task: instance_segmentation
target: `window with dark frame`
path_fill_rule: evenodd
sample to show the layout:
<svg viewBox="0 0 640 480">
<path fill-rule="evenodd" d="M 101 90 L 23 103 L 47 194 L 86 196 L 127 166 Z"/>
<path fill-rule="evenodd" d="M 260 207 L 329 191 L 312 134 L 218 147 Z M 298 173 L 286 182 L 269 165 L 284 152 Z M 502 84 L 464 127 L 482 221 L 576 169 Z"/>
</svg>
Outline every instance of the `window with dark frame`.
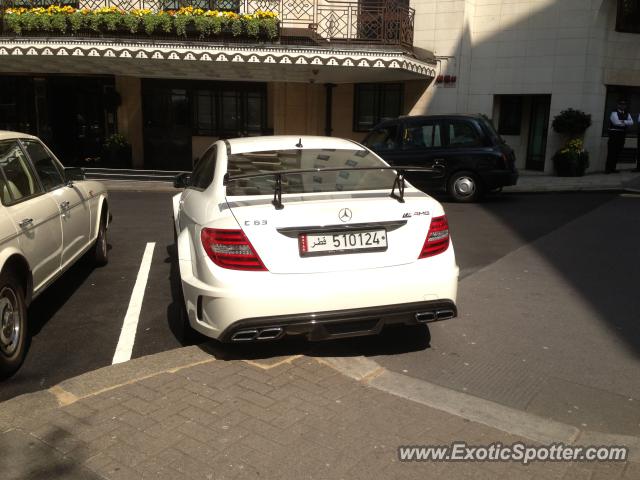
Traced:
<svg viewBox="0 0 640 480">
<path fill-rule="evenodd" d="M 611 113 L 617 109 L 617 103 L 621 100 L 626 100 L 628 104 L 627 108 L 632 117 L 634 124 L 627 132 L 627 137 L 636 137 L 638 134 L 638 129 L 640 110 L 640 87 L 633 87 L 609 85 L 607 89 L 604 112 L 602 137 L 607 137 L 610 124 L 610 119 Z"/>
<path fill-rule="evenodd" d="M 499 135 L 512 135 L 516 136 L 521 134 L 522 114 L 523 97 L 520 95 L 499 95 L 500 107 L 498 131 Z"/>
<path fill-rule="evenodd" d="M 214 136 L 217 131 L 217 117 L 218 105 L 217 96 L 214 91 L 208 90 L 199 90 L 194 91 L 193 118 L 193 128 L 196 133 L 200 135 L 207 135 Z"/>
<path fill-rule="evenodd" d="M 616 23 L 616 31 L 628 33 L 640 33 L 640 1 L 636 0 L 618 0 Z"/>
<path fill-rule="evenodd" d="M 34 102 L 34 87 L 32 77 L 8 76 L 2 76 L 0 79 L 0 130 L 18 131 L 33 134 L 37 133 L 36 129 L 37 117 Z"/>
<path fill-rule="evenodd" d="M 215 89 L 198 89 L 193 92 L 193 135 L 202 136 L 247 136 L 264 134 L 266 129 L 266 92 L 261 88 L 252 88 L 240 87 L 236 88 L 232 86 Z"/>
<path fill-rule="evenodd" d="M 354 84 L 354 115 L 353 130 L 361 132 L 370 130 L 382 121 L 396 118 L 402 114 L 403 94 L 403 84 L 372 83 Z"/>
</svg>

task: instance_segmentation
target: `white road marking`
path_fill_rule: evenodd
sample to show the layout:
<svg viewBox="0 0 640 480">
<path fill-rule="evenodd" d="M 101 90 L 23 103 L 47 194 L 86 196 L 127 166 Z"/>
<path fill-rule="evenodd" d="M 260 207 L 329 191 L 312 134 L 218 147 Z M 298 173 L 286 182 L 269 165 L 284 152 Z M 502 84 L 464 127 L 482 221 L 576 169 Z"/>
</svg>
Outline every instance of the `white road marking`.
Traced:
<svg viewBox="0 0 640 480">
<path fill-rule="evenodd" d="M 146 246 L 136 281 L 134 286 L 129 304 L 124 320 L 116 350 L 113 359 L 112 364 L 121 363 L 130 360 L 134 343 L 140 314 L 154 250 L 155 246 L 155 242 L 149 242 Z"/>
</svg>

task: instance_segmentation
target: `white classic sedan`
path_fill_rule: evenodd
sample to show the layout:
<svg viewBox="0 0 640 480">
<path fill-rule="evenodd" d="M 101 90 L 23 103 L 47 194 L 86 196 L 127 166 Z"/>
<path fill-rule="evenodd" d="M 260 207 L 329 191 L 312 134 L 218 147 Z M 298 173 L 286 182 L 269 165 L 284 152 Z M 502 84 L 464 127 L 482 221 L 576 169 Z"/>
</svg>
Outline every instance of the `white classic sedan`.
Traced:
<svg viewBox="0 0 640 480">
<path fill-rule="evenodd" d="M 23 362 L 28 343 L 27 305 L 85 253 L 89 252 L 95 262 L 101 265 L 107 263 L 107 231 L 109 220 L 107 192 L 99 182 L 83 181 L 82 169 L 74 168 L 65 169 L 51 152 L 38 138 L 21 133 L 0 131 L 0 274 L 0 378 L 5 378 L 13 374 Z"/>
<path fill-rule="evenodd" d="M 191 174 L 178 175 L 174 186 L 186 188 L 173 199 L 179 267 L 188 323 L 199 333 L 226 342 L 270 341 L 286 335 L 303 335 L 312 340 L 376 334 L 387 324 L 413 325 L 455 317 L 458 272 L 446 216 L 439 202 L 404 182 L 404 173 L 416 167 L 391 167 L 374 153 L 356 142 L 328 137 L 269 136 L 218 141 L 207 150 Z M 420 169 L 439 175 L 439 170 Z"/>
</svg>

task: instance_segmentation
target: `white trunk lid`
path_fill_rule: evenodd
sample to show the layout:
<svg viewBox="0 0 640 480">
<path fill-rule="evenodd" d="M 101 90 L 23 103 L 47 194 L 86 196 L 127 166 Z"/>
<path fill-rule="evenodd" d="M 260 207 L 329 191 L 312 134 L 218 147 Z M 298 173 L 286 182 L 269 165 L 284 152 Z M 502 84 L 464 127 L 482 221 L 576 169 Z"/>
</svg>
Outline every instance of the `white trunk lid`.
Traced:
<svg viewBox="0 0 640 480">
<path fill-rule="evenodd" d="M 417 260 L 427 235 L 434 206 L 433 199 L 419 192 L 405 192 L 405 204 L 389 197 L 389 191 L 362 191 L 347 193 L 311 193 L 299 195 L 283 195 L 283 209 L 277 210 L 271 203 L 271 196 L 229 197 L 227 204 L 251 243 L 269 271 L 273 273 L 310 273 L 355 270 L 385 267 L 410 263 Z M 387 245 L 384 251 L 363 251 L 335 254 L 327 252 L 316 256 L 301 255 L 299 239 L 300 235 L 317 233 L 326 234 L 326 241 L 331 245 L 334 234 L 379 230 L 383 229 Z M 379 248 L 372 246 L 363 248 Z"/>
</svg>

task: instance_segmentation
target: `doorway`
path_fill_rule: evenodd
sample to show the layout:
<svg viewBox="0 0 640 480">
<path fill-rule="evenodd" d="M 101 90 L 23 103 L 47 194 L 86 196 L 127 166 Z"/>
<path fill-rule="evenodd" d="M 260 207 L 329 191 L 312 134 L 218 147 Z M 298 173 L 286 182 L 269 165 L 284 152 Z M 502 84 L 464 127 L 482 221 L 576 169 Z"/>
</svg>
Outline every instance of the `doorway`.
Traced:
<svg viewBox="0 0 640 480">
<path fill-rule="evenodd" d="M 110 121 L 105 103 L 105 87 L 113 84 L 113 78 L 89 77 L 80 78 L 76 77 L 61 76 L 59 77 L 49 77 L 46 82 L 47 112 L 48 121 L 44 122 L 50 128 L 51 143 L 57 151 L 56 153 L 66 165 L 85 165 L 89 162 L 94 161 L 100 157 L 105 139 L 112 132 L 108 125 L 114 122 Z M 45 113 L 39 111 L 40 117 Z"/>
<path fill-rule="evenodd" d="M 551 95 L 533 95 L 531 99 L 530 117 L 526 161 L 525 168 L 528 170 L 544 171 L 548 131 L 551 99 Z"/>
</svg>

